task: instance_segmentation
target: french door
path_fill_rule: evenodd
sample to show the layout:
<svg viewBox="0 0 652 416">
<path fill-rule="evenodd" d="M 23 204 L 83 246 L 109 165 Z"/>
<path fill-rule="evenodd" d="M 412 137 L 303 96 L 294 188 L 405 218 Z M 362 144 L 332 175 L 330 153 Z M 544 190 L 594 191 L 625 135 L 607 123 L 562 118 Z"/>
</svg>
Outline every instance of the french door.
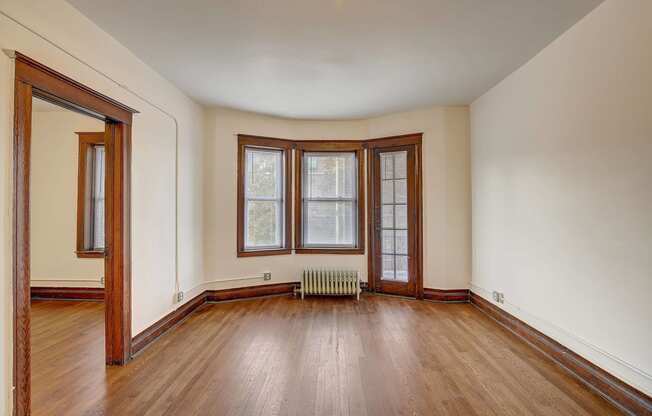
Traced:
<svg viewBox="0 0 652 416">
<path fill-rule="evenodd" d="M 395 145 L 392 141 L 384 145 L 370 148 L 370 199 L 371 213 L 370 272 L 370 280 L 376 292 L 419 298 L 422 291 L 420 248 L 420 188 L 418 170 L 418 144 Z"/>
</svg>

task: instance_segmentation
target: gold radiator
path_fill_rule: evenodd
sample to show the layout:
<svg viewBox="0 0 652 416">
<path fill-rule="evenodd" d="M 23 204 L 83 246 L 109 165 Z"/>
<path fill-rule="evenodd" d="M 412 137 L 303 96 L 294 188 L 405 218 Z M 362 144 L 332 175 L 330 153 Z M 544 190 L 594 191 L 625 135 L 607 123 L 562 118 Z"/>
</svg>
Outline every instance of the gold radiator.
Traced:
<svg viewBox="0 0 652 416">
<path fill-rule="evenodd" d="M 358 271 L 346 270 L 325 270 L 307 269 L 303 271 L 301 282 L 301 295 L 302 299 L 307 295 L 354 295 L 359 301 L 360 290 L 360 280 Z"/>
</svg>

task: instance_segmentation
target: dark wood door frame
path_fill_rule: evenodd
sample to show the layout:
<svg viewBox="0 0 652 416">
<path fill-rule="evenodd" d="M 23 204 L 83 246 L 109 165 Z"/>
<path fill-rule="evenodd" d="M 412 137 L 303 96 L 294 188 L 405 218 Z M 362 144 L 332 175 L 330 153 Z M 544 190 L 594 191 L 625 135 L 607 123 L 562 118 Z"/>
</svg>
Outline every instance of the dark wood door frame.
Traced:
<svg viewBox="0 0 652 416">
<path fill-rule="evenodd" d="M 380 219 L 374 208 L 376 201 L 380 196 L 374 192 L 373 177 L 376 168 L 375 149 L 386 148 L 393 148 L 403 146 L 414 146 L 415 152 L 415 174 L 416 200 L 415 213 L 412 219 L 416 226 L 416 268 L 414 298 L 423 299 L 423 186 L 422 153 L 422 133 L 415 133 L 406 135 L 387 137 L 376 139 L 371 139 L 366 142 L 368 147 L 367 154 L 367 190 L 368 238 L 369 249 L 368 256 L 368 288 L 371 292 L 377 290 L 375 279 L 377 265 L 374 256 L 376 252 L 378 243 L 374 237 L 375 225 Z"/>
<path fill-rule="evenodd" d="M 131 339 L 130 212 L 131 127 L 134 110 L 75 81 L 45 66 L 26 56 L 15 52 L 15 80 L 13 160 L 13 264 L 14 352 L 13 356 L 14 412 L 15 416 L 28 416 L 31 410 L 30 319 L 30 162 L 32 97 L 36 96 L 79 112 L 105 120 L 106 176 L 105 234 L 107 251 L 105 258 L 105 318 L 106 364 L 124 364 L 129 360 Z"/>
</svg>

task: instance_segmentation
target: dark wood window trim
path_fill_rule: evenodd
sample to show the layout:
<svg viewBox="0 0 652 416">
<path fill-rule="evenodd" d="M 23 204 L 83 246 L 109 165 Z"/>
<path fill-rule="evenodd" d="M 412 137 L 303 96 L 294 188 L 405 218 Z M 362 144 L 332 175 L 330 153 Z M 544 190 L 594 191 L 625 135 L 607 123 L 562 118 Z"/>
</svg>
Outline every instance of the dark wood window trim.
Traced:
<svg viewBox="0 0 652 416">
<path fill-rule="evenodd" d="M 104 146 L 104 136 L 105 132 L 77 132 L 79 139 L 78 166 L 77 199 L 77 224 L 76 247 L 76 254 L 78 258 L 104 258 L 104 250 L 90 250 L 86 248 L 85 233 L 87 226 L 85 222 L 85 214 L 87 210 L 86 204 L 87 200 L 86 195 L 87 185 L 86 181 L 88 177 L 87 173 L 86 156 L 88 149 L 93 146 L 100 145 Z"/>
<path fill-rule="evenodd" d="M 366 141 L 341 140 L 337 141 L 316 141 L 295 141 L 295 241 L 295 253 L 300 254 L 347 254 L 354 255 L 365 254 L 365 188 L 364 184 L 365 166 L 364 150 Z M 328 247 L 310 248 L 303 245 L 303 224 L 302 169 L 303 157 L 305 152 L 355 152 L 358 170 L 357 175 L 358 214 L 357 223 L 358 227 L 357 234 L 357 246 L 353 248 Z"/>
<path fill-rule="evenodd" d="M 15 61 L 14 100 L 13 171 L 13 236 L 12 240 L 13 320 L 13 406 L 15 416 L 29 416 L 31 405 L 30 280 L 30 230 L 29 226 L 30 210 L 30 158 L 32 99 L 35 96 L 105 121 L 106 171 L 106 206 L 105 219 L 106 223 L 105 292 L 105 351 L 107 364 L 124 364 L 131 358 L 131 289 L 130 204 L 131 128 L 134 110 L 71 79 L 17 52 L 10 55 Z"/>
<path fill-rule="evenodd" d="M 292 250 L 291 248 L 292 206 L 291 200 L 292 194 L 292 154 L 293 142 L 289 140 L 238 134 L 237 198 L 237 257 L 250 257 L 291 254 Z M 284 196 L 285 200 L 284 225 L 284 243 L 282 248 L 275 249 L 249 250 L 245 250 L 245 220 L 244 216 L 245 202 L 245 150 L 247 147 L 256 148 L 266 148 L 277 149 L 283 151 L 284 165 Z"/>
</svg>

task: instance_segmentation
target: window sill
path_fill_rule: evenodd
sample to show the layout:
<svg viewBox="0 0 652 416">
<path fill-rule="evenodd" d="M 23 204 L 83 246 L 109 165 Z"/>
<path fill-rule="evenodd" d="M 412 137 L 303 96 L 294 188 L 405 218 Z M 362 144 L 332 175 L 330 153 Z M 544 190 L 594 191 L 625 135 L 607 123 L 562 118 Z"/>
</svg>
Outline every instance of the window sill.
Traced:
<svg viewBox="0 0 652 416">
<path fill-rule="evenodd" d="M 254 257 L 263 256 L 284 255 L 293 253 L 291 249 L 273 249 L 271 250 L 259 250 L 245 251 L 239 250 L 237 253 L 237 257 Z"/>
<path fill-rule="evenodd" d="M 364 248 L 298 248 L 294 250 L 296 254 L 320 254 L 343 255 L 363 255 L 365 252 Z"/>
<path fill-rule="evenodd" d="M 106 256 L 105 255 L 104 251 L 76 251 L 76 254 L 78 258 L 103 258 Z"/>
</svg>

